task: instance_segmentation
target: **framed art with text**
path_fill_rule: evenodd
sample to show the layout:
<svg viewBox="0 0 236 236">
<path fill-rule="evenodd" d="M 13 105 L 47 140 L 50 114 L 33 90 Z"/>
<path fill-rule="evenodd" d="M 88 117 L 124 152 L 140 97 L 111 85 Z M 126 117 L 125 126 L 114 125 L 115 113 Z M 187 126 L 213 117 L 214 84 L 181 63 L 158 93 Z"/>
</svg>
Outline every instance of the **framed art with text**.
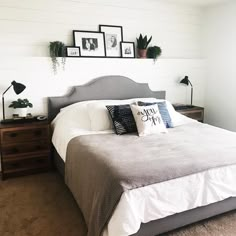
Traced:
<svg viewBox="0 0 236 236">
<path fill-rule="evenodd" d="M 66 56 L 69 57 L 80 57 L 80 47 L 76 47 L 68 46 L 66 48 Z"/>
<path fill-rule="evenodd" d="M 106 56 L 105 43 L 105 39 L 104 34 L 103 32 L 89 31 L 84 31 L 74 30 L 73 32 L 74 44 L 76 47 L 80 47 L 80 53 L 81 57 L 104 57 Z"/>
</svg>

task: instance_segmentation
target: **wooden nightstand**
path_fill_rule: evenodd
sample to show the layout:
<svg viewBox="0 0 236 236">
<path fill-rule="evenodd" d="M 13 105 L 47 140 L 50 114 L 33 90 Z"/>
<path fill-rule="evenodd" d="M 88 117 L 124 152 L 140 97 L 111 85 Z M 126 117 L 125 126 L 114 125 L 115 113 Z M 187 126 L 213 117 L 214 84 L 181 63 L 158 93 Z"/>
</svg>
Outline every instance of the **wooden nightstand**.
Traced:
<svg viewBox="0 0 236 236">
<path fill-rule="evenodd" d="M 36 121 L 34 122 L 19 124 L 14 123 L 10 124 L 0 124 L 1 155 L 2 180 L 8 177 L 17 176 L 36 173 L 37 172 L 46 171 L 51 168 L 51 156 L 50 133 L 50 127 L 48 121 Z"/>
<path fill-rule="evenodd" d="M 194 106 L 191 108 L 178 109 L 178 105 L 173 105 L 176 111 L 188 117 L 196 120 L 200 122 L 203 122 L 204 120 L 204 108 L 202 107 Z"/>
</svg>

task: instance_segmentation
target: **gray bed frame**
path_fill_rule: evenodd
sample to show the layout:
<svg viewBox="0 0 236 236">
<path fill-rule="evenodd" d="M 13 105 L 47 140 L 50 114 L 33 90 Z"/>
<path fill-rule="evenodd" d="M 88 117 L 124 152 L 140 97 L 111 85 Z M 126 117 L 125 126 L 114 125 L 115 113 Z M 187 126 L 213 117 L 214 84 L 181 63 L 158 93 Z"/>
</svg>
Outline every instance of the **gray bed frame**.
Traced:
<svg viewBox="0 0 236 236">
<path fill-rule="evenodd" d="M 106 76 L 98 78 L 85 85 L 73 87 L 70 93 L 64 96 L 58 97 L 48 97 L 48 117 L 50 121 L 53 120 L 60 111 L 60 109 L 76 102 L 90 100 L 124 99 L 149 97 L 153 97 L 161 99 L 165 99 L 165 91 L 151 91 L 148 84 L 137 83 L 126 77 L 114 75 L 112 76 Z M 180 213 L 147 223 L 141 225 L 140 230 L 132 236 L 155 236 L 187 225 L 193 223 L 230 211 L 236 209 L 236 198 L 234 197 L 215 203 Z M 54 163 L 60 173 L 64 176 L 64 172 L 65 166 L 64 162 L 56 151 L 54 149 Z"/>
</svg>

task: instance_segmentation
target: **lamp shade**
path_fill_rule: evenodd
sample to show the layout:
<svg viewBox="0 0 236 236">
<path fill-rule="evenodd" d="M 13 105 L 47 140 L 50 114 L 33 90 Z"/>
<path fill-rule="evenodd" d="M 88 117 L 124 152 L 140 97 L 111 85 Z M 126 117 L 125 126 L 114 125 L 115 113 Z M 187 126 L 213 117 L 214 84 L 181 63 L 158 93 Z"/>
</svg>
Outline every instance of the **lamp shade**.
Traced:
<svg viewBox="0 0 236 236">
<path fill-rule="evenodd" d="M 26 86 L 22 84 L 15 81 L 11 81 L 13 82 L 11 83 L 15 92 L 17 95 L 24 91 L 24 90 L 26 87 Z"/>
<path fill-rule="evenodd" d="M 3 92 L 2 97 L 2 101 L 3 117 L 3 121 L 1 121 L 1 123 L 5 123 L 6 122 L 5 117 L 5 110 L 4 97 L 5 93 L 12 87 L 13 87 L 14 91 L 17 95 L 24 91 L 24 90 L 26 87 L 26 86 L 22 84 L 15 81 L 12 81 L 10 86 Z"/>
<path fill-rule="evenodd" d="M 190 82 L 188 78 L 188 76 L 186 76 L 179 82 L 188 86 Z"/>
</svg>

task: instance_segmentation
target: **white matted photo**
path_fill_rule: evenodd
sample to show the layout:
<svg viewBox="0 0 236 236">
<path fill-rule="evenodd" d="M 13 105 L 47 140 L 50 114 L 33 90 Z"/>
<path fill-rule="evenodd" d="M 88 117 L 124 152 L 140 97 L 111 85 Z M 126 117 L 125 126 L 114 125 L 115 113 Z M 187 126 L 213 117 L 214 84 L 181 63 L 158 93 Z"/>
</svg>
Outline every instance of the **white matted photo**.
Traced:
<svg viewBox="0 0 236 236">
<path fill-rule="evenodd" d="M 80 51 L 81 57 L 104 57 L 106 56 L 105 45 L 105 39 L 104 34 L 103 32 L 89 31 L 80 31 L 74 30 L 73 33 L 74 40 L 74 44 L 76 47 L 80 47 Z"/>
<path fill-rule="evenodd" d="M 123 41 L 123 31 L 122 26 L 106 25 L 99 25 L 99 30 L 100 32 L 104 32 L 105 36 L 106 54 L 107 57 L 121 57 L 120 42 Z"/>
<path fill-rule="evenodd" d="M 135 49 L 134 42 L 122 42 L 120 43 L 121 47 L 121 54 L 123 58 L 135 58 Z"/>
<path fill-rule="evenodd" d="M 80 47 L 68 47 L 70 46 L 66 47 L 66 56 L 69 57 L 80 57 Z"/>
</svg>

